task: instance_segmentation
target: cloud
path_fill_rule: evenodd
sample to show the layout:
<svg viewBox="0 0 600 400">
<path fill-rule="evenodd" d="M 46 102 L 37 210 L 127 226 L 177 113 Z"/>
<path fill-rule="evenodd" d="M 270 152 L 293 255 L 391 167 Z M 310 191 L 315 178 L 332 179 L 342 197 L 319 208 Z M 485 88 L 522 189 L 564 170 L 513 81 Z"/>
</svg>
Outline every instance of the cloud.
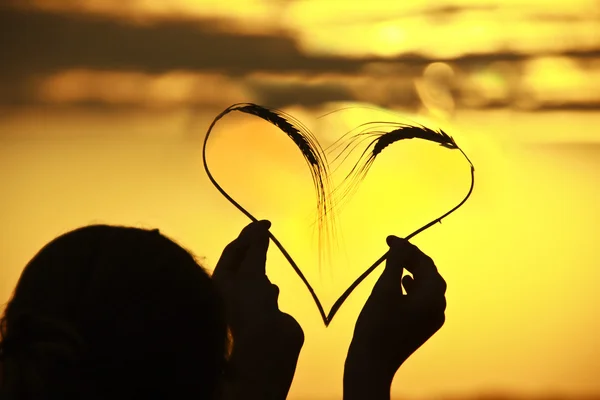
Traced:
<svg viewBox="0 0 600 400">
<path fill-rule="evenodd" d="M 275 71 L 320 70 L 353 71 L 360 67 L 362 62 L 330 57 L 309 57 L 301 53 L 294 39 L 284 36 L 251 35 L 222 32 L 219 20 L 191 21 L 165 21 L 148 25 L 139 25 L 83 15 L 66 15 L 11 9 L 0 9 L 1 49 L 3 56 L 0 72 L 2 76 L 17 76 L 52 73 L 60 70 L 77 68 L 115 70 L 133 70 L 151 73 L 159 73 L 176 69 L 195 70 L 209 70 L 236 75 L 255 70 L 271 70 Z"/>
<path fill-rule="evenodd" d="M 43 101 L 56 104 L 83 103 L 95 102 L 118 106 L 161 107 L 172 107 L 193 105 L 202 106 L 209 106 L 217 104 L 224 104 L 228 105 L 237 101 L 241 98 L 247 98 L 253 96 L 239 82 L 218 74 L 176 72 L 154 75 L 133 72 L 74 70 L 70 70 L 65 72 L 56 74 L 41 82 L 38 86 L 37 97 Z"/>
<path fill-rule="evenodd" d="M 204 93 L 213 93 L 217 102 L 227 102 L 230 98 L 245 97 L 239 101 L 255 101 L 279 107 L 295 104 L 313 105 L 339 101 L 357 101 L 414 108 L 421 102 L 414 88 L 414 81 L 420 78 L 425 67 L 435 60 L 414 52 L 395 57 L 350 57 L 304 53 L 296 38 L 284 31 L 258 34 L 243 33 L 217 19 L 190 20 L 186 19 L 139 23 L 89 14 L 64 14 L 32 10 L 0 7 L 0 52 L 3 61 L 0 65 L 0 105 L 20 105 L 40 103 L 91 104 L 112 107 L 160 104 L 169 106 L 206 104 L 210 99 L 199 95 L 204 81 L 211 89 L 227 85 L 227 94 L 207 88 Z M 472 53 L 445 60 L 463 74 L 464 83 L 500 60 L 518 69 L 531 58 L 531 54 L 501 51 L 484 54 Z M 471 97 L 482 97 L 481 106 L 505 105 L 515 102 L 515 98 L 487 99 L 488 84 L 505 84 L 500 70 L 495 78 L 488 78 Z M 580 49 L 564 54 L 582 64 L 592 64 L 600 58 L 600 51 L 592 49 Z M 597 97 L 581 99 L 576 95 L 574 99 L 557 99 L 565 107 L 575 104 L 579 107 L 597 108 Z M 465 94 L 457 91 L 457 106 L 468 105 L 464 100 Z M 274 79 L 252 79 L 258 74 L 271 74 Z M 115 91 L 106 91 L 110 86 L 101 83 L 114 82 Z M 544 100 L 546 85 L 542 85 L 540 100 Z M 516 85 L 525 77 L 519 75 Z M 194 90 L 185 82 L 192 82 Z M 139 87 L 131 82 L 141 82 Z"/>
<path fill-rule="evenodd" d="M 306 107 L 317 106 L 327 102 L 348 101 L 357 101 L 349 89 L 339 85 L 308 86 L 300 84 L 297 84 L 284 87 L 280 86 L 265 86 L 255 89 L 257 95 L 261 98 L 263 103 L 273 107 L 279 108 L 291 105 L 302 105 Z"/>
<path fill-rule="evenodd" d="M 223 18 L 239 22 L 238 26 L 246 29 L 263 31 L 279 24 L 277 17 L 282 8 L 275 7 L 271 0 L 229 0 L 225 2 L 218 0 L 204 0 L 200 1 L 178 0 L 129 0 L 125 2 L 121 0 L 85 1 L 77 0 L 0 0 L 0 5 L 14 8 L 72 14 L 88 14 L 132 21 L 142 21 L 146 22 L 173 19 L 202 19 L 207 16 Z"/>
</svg>

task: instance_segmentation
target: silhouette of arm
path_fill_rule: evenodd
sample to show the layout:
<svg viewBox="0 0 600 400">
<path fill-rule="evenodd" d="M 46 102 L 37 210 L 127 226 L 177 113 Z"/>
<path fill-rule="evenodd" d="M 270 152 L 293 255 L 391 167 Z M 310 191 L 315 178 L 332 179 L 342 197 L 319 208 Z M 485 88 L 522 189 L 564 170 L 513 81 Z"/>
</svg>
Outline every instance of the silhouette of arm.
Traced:
<svg viewBox="0 0 600 400">
<path fill-rule="evenodd" d="M 395 374 L 402 363 L 444 325 L 446 302 L 445 297 L 446 283 L 438 272 L 433 260 L 407 241 L 390 235 L 388 242 L 390 249 L 385 269 L 373 289 L 358 318 L 346 360 L 344 372 L 344 400 L 389 400 L 391 385 Z M 404 268 L 414 275 L 402 278 Z M 401 283 L 407 291 L 406 295 L 402 294 Z"/>
<path fill-rule="evenodd" d="M 224 399 L 230 400 L 245 399 L 270 399 L 277 400 L 286 398 L 293 379 L 300 351 L 304 341 L 304 335 L 300 326 L 294 318 L 278 309 L 278 287 L 270 282 L 265 271 L 267 253 L 269 242 L 268 230 L 270 226 L 269 221 L 259 221 L 245 227 L 240 236 L 226 247 L 214 271 L 213 279 L 222 292 L 225 300 L 228 319 L 233 338 L 233 349 L 230 359 L 224 389 Z"/>
</svg>

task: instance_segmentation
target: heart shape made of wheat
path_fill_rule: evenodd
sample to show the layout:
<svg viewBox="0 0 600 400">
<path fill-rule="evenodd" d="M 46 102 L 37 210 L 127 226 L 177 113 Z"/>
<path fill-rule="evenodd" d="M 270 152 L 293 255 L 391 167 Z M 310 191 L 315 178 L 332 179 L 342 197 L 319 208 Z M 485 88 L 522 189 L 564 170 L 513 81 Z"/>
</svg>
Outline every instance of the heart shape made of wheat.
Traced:
<svg viewBox="0 0 600 400">
<path fill-rule="evenodd" d="M 253 222 L 258 220 L 254 217 L 229 195 L 225 191 L 216 181 L 209 170 L 206 155 L 207 144 L 212 130 L 218 121 L 230 112 L 237 111 L 256 116 L 276 126 L 294 142 L 303 155 L 310 169 L 317 195 L 319 234 L 325 229 L 328 222 L 327 215 L 332 212 L 334 205 L 330 204 L 329 197 L 331 192 L 328 188 L 329 179 L 327 158 L 317 139 L 297 120 L 285 112 L 251 103 L 238 103 L 229 107 L 217 115 L 209 127 L 204 140 L 202 152 L 203 165 L 208 178 L 218 191 L 233 205 Z M 434 142 L 448 149 L 460 151 L 470 166 L 471 184 L 467 194 L 460 203 L 447 212 L 408 235 L 404 239 L 409 240 L 425 230 L 438 223 L 458 209 L 467 201 L 474 189 L 474 166 L 463 150 L 459 148 L 453 138 L 441 130 L 435 131 L 423 126 L 400 124 L 394 124 L 396 129 L 389 131 L 362 132 L 349 138 L 344 150 L 352 151 L 354 142 L 365 139 L 366 134 L 374 138 L 347 177 L 351 183 L 346 189 L 346 194 L 353 192 L 370 169 L 378 154 L 391 144 L 406 139 L 420 139 Z M 339 309 L 355 288 L 387 258 L 389 252 L 385 253 L 352 283 L 335 302 L 329 312 L 325 313 L 324 307 L 310 284 L 296 263 L 276 237 L 269 232 L 270 239 L 278 248 L 300 278 L 310 293 L 326 327 L 330 324 Z"/>
</svg>

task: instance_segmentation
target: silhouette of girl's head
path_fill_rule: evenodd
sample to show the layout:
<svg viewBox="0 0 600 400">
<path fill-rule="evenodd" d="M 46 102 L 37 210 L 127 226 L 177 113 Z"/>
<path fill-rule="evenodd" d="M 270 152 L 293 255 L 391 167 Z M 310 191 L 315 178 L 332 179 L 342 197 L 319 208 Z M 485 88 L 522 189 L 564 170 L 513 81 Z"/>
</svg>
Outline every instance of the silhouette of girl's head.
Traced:
<svg viewBox="0 0 600 400">
<path fill-rule="evenodd" d="M 227 329 L 220 299 L 208 275 L 187 251 L 154 230 L 99 225 L 81 228 L 58 237 L 43 248 L 24 269 L 1 322 L 0 358 L 2 376 L 0 386 L 6 398 L 124 398 L 209 398 L 215 393 L 224 365 L 227 346 Z"/>
</svg>

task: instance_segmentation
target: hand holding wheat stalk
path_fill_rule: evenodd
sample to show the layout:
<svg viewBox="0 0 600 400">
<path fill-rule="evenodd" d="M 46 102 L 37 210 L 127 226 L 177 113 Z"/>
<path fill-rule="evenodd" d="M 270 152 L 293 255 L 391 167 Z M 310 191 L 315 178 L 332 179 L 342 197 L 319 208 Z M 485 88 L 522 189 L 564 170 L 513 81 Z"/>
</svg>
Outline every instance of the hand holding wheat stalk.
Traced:
<svg viewBox="0 0 600 400">
<path fill-rule="evenodd" d="M 215 118 L 209 127 L 204 141 L 202 154 L 204 169 L 210 181 L 225 198 L 252 221 L 258 220 L 254 217 L 222 189 L 213 177 L 208 167 L 206 156 L 206 147 L 213 128 L 220 119 L 230 112 L 237 111 L 257 116 L 276 126 L 290 137 L 302 153 L 310 169 L 317 196 L 317 217 L 319 237 L 319 249 L 321 249 L 323 242 L 334 235 L 334 210 L 340 203 L 332 204 L 330 198 L 339 188 L 334 191 L 329 191 L 330 179 L 326 154 L 310 131 L 299 122 L 284 112 L 249 103 L 239 103 L 229 107 Z M 373 139 L 364 151 L 355 165 L 341 184 L 347 184 L 342 196 L 346 201 L 357 189 L 359 184 L 363 181 L 378 155 L 387 147 L 402 140 L 415 138 L 437 143 L 445 148 L 459 150 L 470 165 L 471 183 L 468 193 L 460 203 L 446 213 L 418 229 L 405 238 L 408 240 L 444 219 L 462 206 L 469 199 L 474 187 L 474 167 L 468 157 L 458 146 L 452 137 L 441 130 L 437 132 L 423 126 L 415 126 L 404 124 L 392 124 L 388 122 L 373 122 L 361 126 L 393 125 L 397 128 L 388 132 L 377 130 L 365 130 L 351 137 L 340 155 L 346 153 L 346 159 L 359 143 L 369 138 Z M 310 293 L 326 326 L 330 324 L 338 310 L 356 287 L 388 257 L 387 252 L 361 275 L 353 283 L 338 299 L 327 314 L 314 290 L 300 269 L 290 255 L 272 233 L 269 233 L 271 239 L 283 254 Z M 342 144 L 343 135 L 338 142 Z"/>
<path fill-rule="evenodd" d="M 408 139 L 421 139 L 436 143 L 445 148 L 459 150 L 470 165 L 471 182 L 469 190 L 461 202 L 441 216 L 430 222 L 404 238 L 409 240 L 442 220 L 457 210 L 466 202 L 473 192 L 475 179 L 474 174 L 475 170 L 473 164 L 463 150 L 459 148 L 454 139 L 442 130 L 434 131 L 422 125 L 413 125 L 385 122 L 372 122 L 358 126 L 374 126 L 378 125 L 393 126 L 397 128 L 390 131 L 370 130 L 364 130 L 350 138 L 336 159 L 346 153 L 344 161 L 353 150 L 365 140 L 372 139 L 342 183 L 334 192 L 336 192 L 347 184 L 341 196 L 342 200 L 347 201 L 356 191 L 359 184 L 363 181 L 378 155 L 386 148 L 396 142 Z M 387 252 L 355 280 L 333 305 L 327 317 L 326 325 L 328 325 L 344 302 L 359 284 L 375 270 L 387 257 L 389 252 Z M 342 140 L 347 134 L 332 144 L 334 148 L 343 144 Z M 329 213 L 334 207 L 339 208 L 342 203 L 335 203 Z"/>
<path fill-rule="evenodd" d="M 247 211 L 221 188 L 212 175 L 208 167 L 206 156 L 206 148 L 212 130 L 217 122 L 230 112 L 237 111 L 257 116 L 276 126 L 288 136 L 294 142 L 301 152 L 310 169 L 317 198 L 317 217 L 320 250 L 322 242 L 333 235 L 332 214 L 327 215 L 327 211 L 330 209 L 328 197 L 330 192 L 328 166 L 325 153 L 312 133 L 297 120 L 280 110 L 271 109 L 250 103 L 238 103 L 227 108 L 216 117 L 209 127 L 204 141 L 202 154 L 204 169 L 210 181 L 221 194 L 233 205 L 253 222 L 259 221 Z M 271 232 L 269 232 L 270 238 L 280 250 L 309 291 L 325 324 L 328 325 L 328 318 L 320 301 L 314 290 L 298 266 L 283 246 Z"/>
</svg>

